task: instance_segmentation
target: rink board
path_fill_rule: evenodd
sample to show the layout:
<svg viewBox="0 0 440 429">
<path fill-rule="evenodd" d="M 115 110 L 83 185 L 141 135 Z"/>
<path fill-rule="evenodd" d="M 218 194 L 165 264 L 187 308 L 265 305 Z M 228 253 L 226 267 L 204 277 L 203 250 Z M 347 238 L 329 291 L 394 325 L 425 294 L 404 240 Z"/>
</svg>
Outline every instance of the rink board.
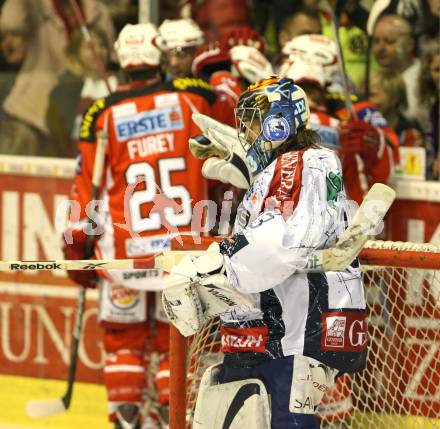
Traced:
<svg viewBox="0 0 440 429">
<path fill-rule="evenodd" d="M 62 395 L 66 386 L 68 366 L 68 355 L 75 311 L 77 288 L 69 281 L 64 273 L 37 272 L 19 272 L 15 273 L 0 273 L 0 329 L 7 327 L 8 337 L 0 342 L 0 429 L 49 428 L 66 429 L 82 427 L 109 428 L 106 422 L 105 393 L 101 384 L 103 355 L 100 332 L 96 321 L 97 311 L 97 291 L 88 291 L 85 332 L 81 346 L 78 373 L 79 382 L 75 388 L 72 410 L 62 415 L 41 421 L 31 420 L 24 415 L 24 404 L 29 399 L 52 399 Z M 24 157 L 12 157 L 0 156 L 0 260 L 29 259 L 62 259 L 58 241 L 64 225 L 56 208 L 62 202 L 67 200 L 74 172 L 75 161 Z M 434 242 L 440 244 L 440 183 L 410 182 L 397 182 L 397 200 L 391 212 L 392 228 L 388 229 L 388 238 L 393 240 Z M 400 427 L 422 428 L 419 418 L 389 416 L 394 422 L 398 419 Z M 377 416 L 377 428 L 385 429 L 387 425 L 384 416 Z M 422 426 L 429 429 L 440 426 L 440 422 L 432 420 L 432 426 Z"/>
</svg>

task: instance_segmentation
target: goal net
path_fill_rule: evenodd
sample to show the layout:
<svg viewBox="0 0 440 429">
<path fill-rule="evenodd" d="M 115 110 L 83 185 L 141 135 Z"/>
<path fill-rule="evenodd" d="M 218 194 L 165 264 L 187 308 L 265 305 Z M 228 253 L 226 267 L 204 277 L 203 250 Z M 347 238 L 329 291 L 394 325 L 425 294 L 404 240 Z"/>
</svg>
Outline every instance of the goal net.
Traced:
<svg viewBox="0 0 440 429">
<path fill-rule="evenodd" d="M 393 242 L 369 241 L 360 254 L 369 315 L 368 359 L 366 368 L 362 373 L 340 377 L 335 387 L 327 391 L 319 412 L 322 428 L 387 429 L 415 428 L 426 429 L 440 428 L 440 247 L 435 245 Z M 190 428 L 200 379 L 206 367 L 221 360 L 220 346 L 219 321 L 214 319 L 206 325 L 202 331 L 188 339 L 184 339 L 173 326 L 170 352 L 171 372 L 170 427 L 177 429 Z M 199 250 L 209 245 L 207 240 L 197 246 L 188 240 L 181 245 L 173 244 L 176 250 Z"/>
</svg>

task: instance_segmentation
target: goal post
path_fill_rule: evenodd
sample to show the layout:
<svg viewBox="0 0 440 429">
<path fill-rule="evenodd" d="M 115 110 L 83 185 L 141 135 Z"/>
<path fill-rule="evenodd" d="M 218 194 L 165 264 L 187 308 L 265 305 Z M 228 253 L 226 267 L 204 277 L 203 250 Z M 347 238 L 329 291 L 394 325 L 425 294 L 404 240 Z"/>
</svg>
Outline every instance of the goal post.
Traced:
<svg viewBox="0 0 440 429">
<path fill-rule="evenodd" d="M 332 392 L 333 411 L 345 403 L 344 427 L 358 429 L 399 429 L 403 427 L 431 429 L 440 427 L 440 300 L 440 246 L 435 245 L 385 241 L 368 241 L 359 256 L 363 272 L 369 318 L 369 349 L 366 369 L 362 372 L 345 378 L 342 392 Z M 193 337 L 185 339 L 172 325 L 170 337 L 170 426 L 174 429 L 187 429 L 191 424 L 199 382 L 204 369 L 216 361 L 221 361 L 219 326 L 218 320 L 213 320 Z M 214 238 L 201 238 L 194 242 L 192 237 L 180 237 L 172 243 L 173 250 L 201 250 L 209 246 Z M 334 412 L 327 415 L 324 407 L 322 426 L 329 429 L 339 428 Z"/>
</svg>

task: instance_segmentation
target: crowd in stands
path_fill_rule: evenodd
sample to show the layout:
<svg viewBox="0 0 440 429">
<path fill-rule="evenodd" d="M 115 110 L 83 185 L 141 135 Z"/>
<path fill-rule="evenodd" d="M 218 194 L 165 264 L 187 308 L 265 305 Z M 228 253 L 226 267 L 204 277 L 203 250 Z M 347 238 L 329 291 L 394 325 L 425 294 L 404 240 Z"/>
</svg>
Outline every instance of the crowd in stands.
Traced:
<svg viewBox="0 0 440 429">
<path fill-rule="evenodd" d="M 97 54 L 106 70 L 106 83 L 98 71 L 96 58 L 92 55 L 72 6 L 72 0 L 2 0 L 0 20 L 0 104 L 0 154 L 74 157 L 80 117 L 91 100 L 107 95 L 108 88 L 113 91 L 122 79 L 116 64 L 113 46 L 115 35 L 126 23 L 138 21 L 139 7 L 137 0 L 76 0 L 91 36 Z M 342 11 L 334 11 L 339 23 L 339 34 L 352 96 L 370 99 L 382 113 L 399 138 L 400 145 L 425 147 L 427 156 L 427 179 L 440 179 L 439 128 L 440 46 L 439 36 L 440 6 L 439 0 L 395 0 L 384 2 L 349 0 Z M 305 34 L 323 34 L 334 40 L 331 15 L 322 8 L 322 3 L 315 0 L 249 0 L 160 1 L 159 25 L 167 19 L 193 18 L 203 31 L 206 42 L 205 48 L 215 46 L 236 28 L 246 25 L 265 37 L 267 49 L 258 51 L 272 64 L 265 70 L 277 73 L 283 60 L 283 50 L 292 38 Z M 189 72 L 175 70 L 170 56 L 164 66 L 164 73 L 172 71 L 176 75 Z M 188 55 L 188 70 L 195 71 L 193 61 L 197 45 Z M 177 52 L 180 65 L 186 52 Z"/>
</svg>

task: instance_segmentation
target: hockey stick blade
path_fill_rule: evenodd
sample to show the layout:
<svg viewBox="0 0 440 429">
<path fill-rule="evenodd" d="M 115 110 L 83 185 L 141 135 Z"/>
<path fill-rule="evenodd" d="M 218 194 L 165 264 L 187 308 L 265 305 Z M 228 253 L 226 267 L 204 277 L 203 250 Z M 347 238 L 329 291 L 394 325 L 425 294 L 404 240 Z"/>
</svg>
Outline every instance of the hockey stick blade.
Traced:
<svg viewBox="0 0 440 429">
<path fill-rule="evenodd" d="M 343 270 L 356 258 L 360 251 L 373 233 L 383 220 L 394 200 L 396 195 L 394 190 L 383 184 L 377 183 L 372 186 L 355 215 L 352 222 L 342 235 L 334 247 L 328 249 L 324 249 L 318 257 L 321 257 L 322 264 L 324 271 L 339 271 Z"/>
<path fill-rule="evenodd" d="M 29 400 L 26 405 L 26 414 L 30 417 L 36 419 L 45 418 L 49 417 L 65 412 L 67 409 L 64 403 L 62 397 L 57 399 L 39 400 Z"/>
</svg>

